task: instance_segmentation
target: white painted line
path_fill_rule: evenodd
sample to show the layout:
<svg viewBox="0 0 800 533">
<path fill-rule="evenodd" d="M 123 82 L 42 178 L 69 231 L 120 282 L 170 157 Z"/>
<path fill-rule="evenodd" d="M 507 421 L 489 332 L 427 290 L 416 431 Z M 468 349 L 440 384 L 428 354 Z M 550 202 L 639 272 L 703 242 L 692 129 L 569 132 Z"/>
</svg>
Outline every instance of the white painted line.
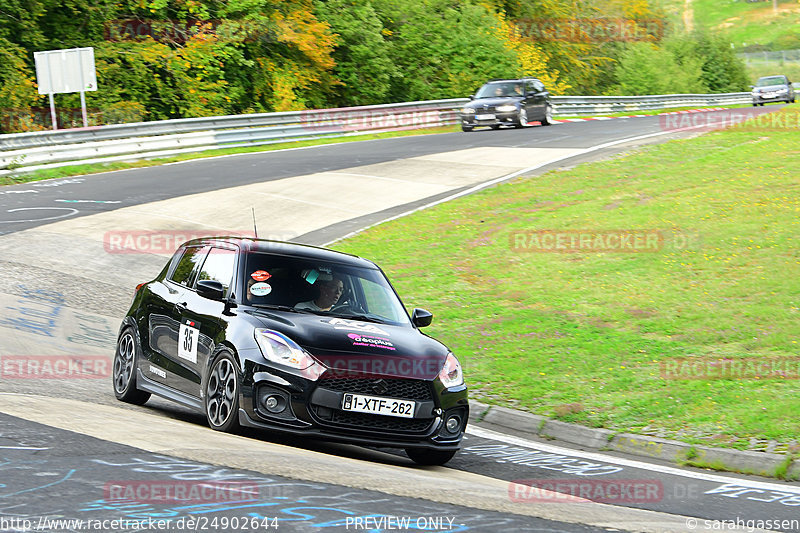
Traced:
<svg viewBox="0 0 800 533">
<path fill-rule="evenodd" d="M 58 219 L 73 215 L 79 212 L 77 209 L 70 208 L 50 207 L 31 207 L 27 208 L 18 208 L 6 211 L 9 213 L 20 211 L 41 210 L 64 210 L 71 211 L 71 213 L 66 213 L 58 216 L 33 219 L 20 220 L 4 221 L 0 221 L 0 223 L 10 223 L 33 222 Z"/>
<path fill-rule="evenodd" d="M 561 447 L 528 440 L 515 436 L 507 435 L 483 428 L 468 426 L 466 433 L 479 437 L 496 440 L 501 442 L 557 454 L 574 456 L 595 461 L 651 471 L 659 473 L 723 484 L 734 484 L 740 486 L 780 492 L 788 492 L 800 494 L 800 487 L 786 484 L 779 484 L 724 476 L 684 470 L 677 468 L 632 460 L 603 454 Z"/>
<path fill-rule="evenodd" d="M 338 241 L 346 239 L 378 225 L 407 216 L 418 211 L 430 208 L 435 206 L 478 191 L 529 172 L 560 161 L 624 143 L 670 134 L 682 131 L 705 127 L 705 125 L 698 125 L 680 129 L 664 131 L 621 139 L 600 144 L 551 159 L 477 185 L 465 190 L 400 214 L 382 220 L 373 224 L 347 234 L 322 245 L 323 247 L 327 247 Z"/>
<path fill-rule="evenodd" d="M 44 450 L 48 450 L 51 448 L 41 447 L 37 447 L 15 446 L 0 446 L 0 449 L 5 449 L 26 450 L 33 450 L 37 451 Z"/>
</svg>

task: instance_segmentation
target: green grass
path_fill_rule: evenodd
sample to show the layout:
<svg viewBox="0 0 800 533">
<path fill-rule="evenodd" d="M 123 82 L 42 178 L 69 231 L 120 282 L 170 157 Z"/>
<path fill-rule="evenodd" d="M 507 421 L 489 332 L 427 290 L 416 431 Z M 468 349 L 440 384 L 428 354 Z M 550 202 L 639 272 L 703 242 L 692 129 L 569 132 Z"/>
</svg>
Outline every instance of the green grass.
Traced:
<svg viewBox="0 0 800 533">
<path fill-rule="evenodd" d="M 737 48 L 753 44 L 772 45 L 774 49 L 781 49 L 780 43 L 793 35 L 797 35 L 800 42 L 800 31 L 797 26 L 797 21 L 800 14 L 800 6 L 794 1 L 782 0 L 778 3 L 779 11 L 774 14 L 772 2 L 750 2 L 731 0 L 693 0 L 692 4 L 696 26 L 723 32 L 727 35 Z"/>
<path fill-rule="evenodd" d="M 795 114 L 790 129 L 735 128 L 690 139 L 650 146 L 615 159 L 517 180 L 370 229 L 334 247 L 373 259 L 383 267 L 408 305 L 431 309 L 437 315 L 428 332 L 446 343 L 462 361 L 474 398 L 590 426 L 637 432 L 659 431 L 662 435 L 699 444 L 745 448 L 750 437 L 783 441 L 800 439 L 800 383 L 797 379 L 683 380 L 661 378 L 660 363 L 679 357 L 730 357 L 748 359 L 797 356 L 800 339 L 800 182 L 800 141 Z M 542 230 L 660 229 L 666 237 L 664 248 L 656 253 L 538 253 L 514 251 L 510 244 L 512 232 Z M 680 249 L 670 237 L 674 232 L 700 237 L 692 246 Z M 787 106 L 780 114 L 798 113 L 798 106 Z"/>
<path fill-rule="evenodd" d="M 460 131 L 459 126 L 445 126 L 441 127 L 391 132 L 376 133 L 343 137 L 334 137 L 300 141 L 294 141 L 250 147 L 227 148 L 188 153 L 169 157 L 134 161 L 73 165 L 50 169 L 46 169 L 17 175 L 0 176 L 0 186 L 9 185 L 80 175 L 134 168 L 139 168 L 155 166 L 173 162 L 183 161 L 234 154 L 263 152 L 293 148 L 348 142 L 427 134 L 446 133 Z M 134 153 L 130 159 L 137 158 Z"/>
</svg>

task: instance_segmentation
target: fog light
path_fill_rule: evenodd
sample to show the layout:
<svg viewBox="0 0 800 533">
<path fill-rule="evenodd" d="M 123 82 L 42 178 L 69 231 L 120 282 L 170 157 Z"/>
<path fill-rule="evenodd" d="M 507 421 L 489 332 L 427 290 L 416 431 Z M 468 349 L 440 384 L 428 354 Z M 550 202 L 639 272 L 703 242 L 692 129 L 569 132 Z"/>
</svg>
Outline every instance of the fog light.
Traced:
<svg viewBox="0 0 800 533">
<path fill-rule="evenodd" d="M 263 402 L 264 407 L 271 413 L 276 414 L 281 412 L 286 408 L 286 403 L 284 399 L 280 396 L 274 395 L 269 395 Z"/>
<path fill-rule="evenodd" d="M 452 416 L 447 419 L 446 424 L 446 428 L 448 432 L 453 433 L 457 433 L 460 428 L 461 424 L 461 419 L 457 416 Z"/>
</svg>

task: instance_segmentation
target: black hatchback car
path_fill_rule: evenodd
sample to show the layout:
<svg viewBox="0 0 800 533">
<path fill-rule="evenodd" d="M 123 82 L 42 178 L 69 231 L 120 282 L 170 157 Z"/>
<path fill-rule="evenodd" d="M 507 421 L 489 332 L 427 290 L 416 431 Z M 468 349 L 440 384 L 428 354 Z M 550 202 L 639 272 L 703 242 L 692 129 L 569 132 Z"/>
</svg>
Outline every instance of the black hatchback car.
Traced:
<svg viewBox="0 0 800 533">
<path fill-rule="evenodd" d="M 465 104 L 460 113 L 462 130 L 466 132 L 471 131 L 476 127 L 490 127 L 497 130 L 502 126 L 525 127 L 529 122 L 538 121 L 543 125 L 550 125 L 553 121 L 550 95 L 541 81 L 532 78 L 505 80 L 492 80 L 481 87 L 474 95 L 470 96 L 471 102 Z"/>
<path fill-rule="evenodd" d="M 205 413 L 209 426 L 219 431 L 233 431 L 245 426 L 371 446 L 405 449 L 410 458 L 420 464 L 444 464 L 457 453 L 468 419 L 467 391 L 459 361 L 445 346 L 418 330 L 430 324 L 433 315 L 419 308 L 409 315 L 380 268 L 366 259 L 317 247 L 265 240 L 219 237 L 191 240 L 180 247 L 155 280 L 138 285 L 130 310 L 121 325 L 113 367 L 113 387 L 117 399 L 142 405 L 153 393 Z"/>
</svg>

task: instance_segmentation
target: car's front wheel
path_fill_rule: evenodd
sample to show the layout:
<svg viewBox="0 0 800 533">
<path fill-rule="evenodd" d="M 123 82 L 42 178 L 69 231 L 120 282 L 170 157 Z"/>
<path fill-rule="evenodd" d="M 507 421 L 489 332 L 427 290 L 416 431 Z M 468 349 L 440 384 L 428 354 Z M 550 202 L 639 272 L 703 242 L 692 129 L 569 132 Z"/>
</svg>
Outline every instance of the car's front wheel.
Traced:
<svg viewBox="0 0 800 533">
<path fill-rule="evenodd" d="M 473 131 L 474 127 L 470 126 L 462 125 L 461 128 L 463 132 L 469 132 Z"/>
<path fill-rule="evenodd" d="M 431 466 L 436 466 L 443 465 L 453 458 L 457 452 L 456 450 L 446 451 L 412 448 L 406 448 L 405 450 L 407 455 L 416 463 L 420 465 Z"/>
<path fill-rule="evenodd" d="M 136 372 L 138 356 L 138 345 L 132 328 L 128 327 L 123 331 L 118 340 L 117 346 L 113 363 L 113 382 L 115 395 L 118 400 L 138 405 L 146 403 L 150 397 L 150 393 L 139 390 L 136 386 Z"/>
<path fill-rule="evenodd" d="M 231 353 L 226 350 L 221 350 L 214 361 L 211 372 L 207 381 L 205 393 L 205 408 L 207 420 L 210 427 L 215 430 L 225 432 L 236 432 L 239 428 L 239 400 L 239 381 L 237 365 Z"/>
<path fill-rule="evenodd" d="M 548 103 L 545 108 L 545 113 L 544 117 L 541 122 L 541 124 L 545 126 L 550 125 L 553 123 L 552 110 L 552 106 Z"/>
<path fill-rule="evenodd" d="M 528 123 L 527 112 L 525 108 L 521 107 L 518 113 L 518 116 L 514 124 L 516 128 L 521 128 L 525 127 Z"/>
</svg>

